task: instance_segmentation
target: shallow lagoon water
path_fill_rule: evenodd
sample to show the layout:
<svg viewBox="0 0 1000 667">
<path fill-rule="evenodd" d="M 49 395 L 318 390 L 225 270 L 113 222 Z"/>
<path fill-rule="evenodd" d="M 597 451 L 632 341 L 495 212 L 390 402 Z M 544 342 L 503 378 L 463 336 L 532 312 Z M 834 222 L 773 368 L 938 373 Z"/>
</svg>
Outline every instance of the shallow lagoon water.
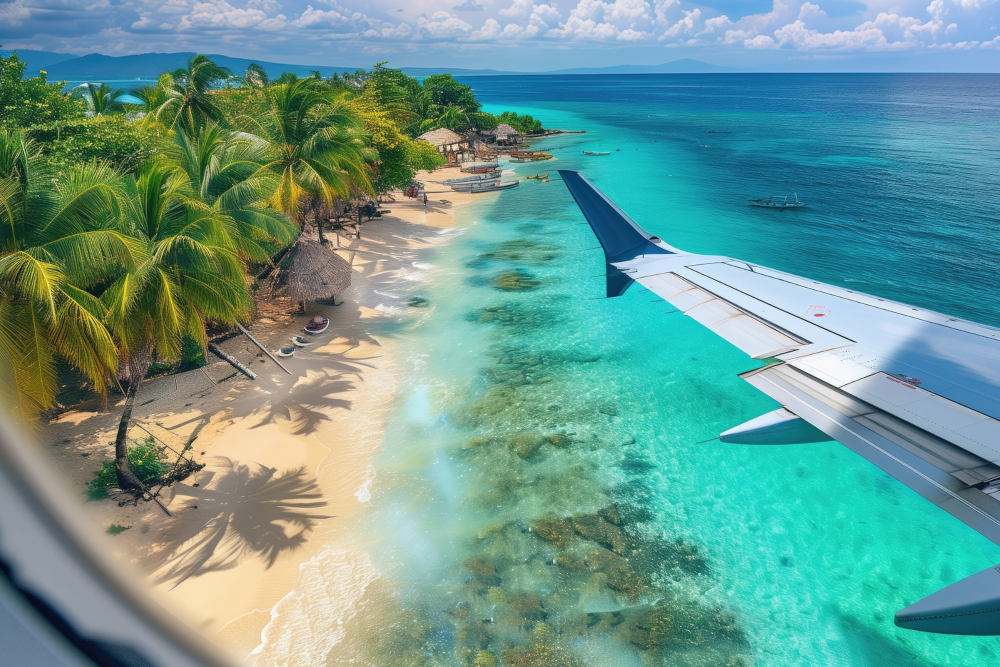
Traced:
<svg viewBox="0 0 1000 667">
<path fill-rule="evenodd" d="M 333 649 L 328 664 L 487 665 L 982 665 L 998 661 L 996 640 L 926 635 L 894 628 L 894 611 L 962 577 L 1000 562 L 1000 549 L 837 443 L 765 448 L 729 446 L 709 440 L 723 430 L 777 407 L 735 375 L 759 364 L 636 287 L 620 299 L 601 299 L 603 258 L 564 186 L 531 181 L 462 213 L 467 222 L 448 244 L 428 252 L 430 278 L 413 292 L 431 303 L 393 332 L 409 374 L 371 484 L 370 557 L 388 602 L 360 612 L 381 630 L 366 652 Z M 994 78 L 977 83 L 982 94 L 961 99 L 949 79 L 898 79 L 653 77 L 634 83 L 583 77 L 471 80 L 480 100 L 540 116 L 548 126 L 588 130 L 536 143 L 559 160 L 511 166 L 519 176 L 566 167 L 581 170 L 646 228 L 684 249 L 730 255 L 996 325 L 995 252 L 986 242 L 995 230 L 998 128 L 984 120 L 998 108 Z M 784 213 L 748 209 L 745 198 L 796 191 L 811 209 Z M 582 149 L 613 151 L 609 157 L 583 157 Z M 964 207 L 949 206 L 949 198 L 973 196 Z"/>
</svg>

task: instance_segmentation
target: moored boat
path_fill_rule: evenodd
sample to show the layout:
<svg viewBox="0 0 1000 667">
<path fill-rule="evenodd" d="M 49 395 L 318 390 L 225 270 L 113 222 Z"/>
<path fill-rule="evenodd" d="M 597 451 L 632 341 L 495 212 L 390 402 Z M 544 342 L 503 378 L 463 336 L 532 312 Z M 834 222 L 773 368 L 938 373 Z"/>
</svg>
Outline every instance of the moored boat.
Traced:
<svg viewBox="0 0 1000 667">
<path fill-rule="evenodd" d="M 593 156 L 606 156 L 610 155 L 610 152 L 584 150 L 583 153 L 584 155 Z"/>
<path fill-rule="evenodd" d="M 324 332 L 329 326 L 329 318 L 322 315 L 316 315 L 302 328 L 306 333 L 313 334 L 319 334 Z"/>
<path fill-rule="evenodd" d="M 549 175 L 547 171 L 546 173 L 540 174 L 529 175 L 525 178 L 533 180 L 547 180 Z"/>
<path fill-rule="evenodd" d="M 518 186 L 521 181 L 513 181 L 479 185 L 455 186 L 453 188 L 456 192 L 471 193 L 491 192 L 509 189 Z"/>
<path fill-rule="evenodd" d="M 539 161 L 552 159 L 554 155 L 540 151 L 515 151 L 510 154 L 511 161 L 518 162 Z"/>
<path fill-rule="evenodd" d="M 444 180 L 445 181 L 438 181 L 438 183 L 446 185 L 457 185 L 461 184 L 492 181 L 499 180 L 502 172 L 499 168 L 493 171 L 480 174 L 476 174 L 464 177 Z"/>
<path fill-rule="evenodd" d="M 498 169 L 499 165 L 497 161 L 491 162 L 475 162 L 462 165 L 460 169 L 462 173 L 483 174 L 488 173 Z"/>
<path fill-rule="evenodd" d="M 808 204 L 798 201 L 797 192 L 794 195 L 794 201 L 789 201 L 788 196 L 778 197 L 772 197 L 753 199 L 747 200 L 751 206 L 776 209 L 799 208 L 804 207 Z"/>
</svg>

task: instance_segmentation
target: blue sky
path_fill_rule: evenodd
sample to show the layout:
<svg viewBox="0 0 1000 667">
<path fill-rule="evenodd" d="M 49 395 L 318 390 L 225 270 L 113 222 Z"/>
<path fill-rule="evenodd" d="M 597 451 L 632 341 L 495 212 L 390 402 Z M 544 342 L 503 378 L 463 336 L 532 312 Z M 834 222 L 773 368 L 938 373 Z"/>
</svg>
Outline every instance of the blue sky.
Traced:
<svg viewBox="0 0 1000 667">
<path fill-rule="evenodd" d="M 6 48 L 31 48 L 80 54 L 97 52 L 114 55 L 148 52 L 200 51 L 292 63 L 343 66 L 368 66 L 383 59 L 395 66 L 486 67 L 534 72 L 565 67 L 660 63 L 684 57 L 746 69 L 800 71 L 1000 71 L 999 0 L 706 0 L 709 4 L 692 0 L 151 0 L 0 0 L 0 43 Z"/>
</svg>

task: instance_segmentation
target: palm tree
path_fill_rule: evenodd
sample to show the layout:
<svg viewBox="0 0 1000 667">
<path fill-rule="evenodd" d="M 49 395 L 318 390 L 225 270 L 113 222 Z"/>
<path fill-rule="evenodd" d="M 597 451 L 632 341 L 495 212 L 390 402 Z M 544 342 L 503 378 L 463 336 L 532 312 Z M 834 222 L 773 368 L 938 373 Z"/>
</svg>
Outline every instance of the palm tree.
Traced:
<svg viewBox="0 0 1000 667">
<path fill-rule="evenodd" d="M 187 193 L 193 206 L 205 204 L 234 226 L 232 237 L 242 258 L 246 261 L 268 262 L 271 251 L 295 241 L 298 227 L 279 211 L 265 207 L 265 203 L 273 196 L 277 186 L 276 174 L 261 169 L 268 156 L 268 144 L 262 140 L 248 135 L 237 136 L 210 122 L 192 136 L 182 129 L 176 133 L 173 145 L 167 149 L 167 154 L 186 174 L 189 187 Z"/>
<path fill-rule="evenodd" d="M 218 65 L 204 54 L 196 54 L 188 62 L 187 66 L 173 72 L 171 86 L 166 89 L 167 97 L 157 108 L 154 113 L 157 120 L 168 127 L 182 126 L 190 132 L 194 132 L 208 120 L 223 124 L 226 120 L 223 113 L 212 101 L 210 91 L 215 84 L 232 76 L 232 71 Z"/>
<path fill-rule="evenodd" d="M 435 120 L 436 126 L 453 130 L 463 130 L 469 127 L 472 123 L 468 112 L 462 107 L 455 105 L 450 105 L 443 108 L 442 112 Z"/>
<path fill-rule="evenodd" d="M 126 94 L 126 90 L 113 88 L 103 83 L 94 84 L 86 82 L 83 96 L 87 111 L 96 116 L 122 112 L 126 109 L 120 98 Z"/>
<path fill-rule="evenodd" d="M 174 82 L 172 75 L 168 73 L 160 74 L 160 76 L 155 84 L 139 86 L 131 91 L 131 94 L 142 101 L 147 117 L 153 118 L 162 105 L 167 102 L 173 90 Z"/>
<path fill-rule="evenodd" d="M 127 228 L 142 250 L 139 260 L 101 294 L 101 301 L 107 312 L 105 319 L 118 344 L 122 374 L 129 382 L 115 444 L 115 467 L 119 488 L 126 490 L 144 490 L 144 486 L 128 465 L 127 435 L 137 391 L 154 357 L 171 362 L 180 357 L 183 337 L 188 336 L 205 347 L 207 343 L 206 323 L 212 321 L 231 325 L 248 318 L 252 307 L 246 271 L 233 236 L 234 226 L 212 207 L 198 204 L 184 193 L 191 186 L 187 174 L 163 158 L 144 164 L 137 178 L 126 180 L 123 217 Z"/>
<path fill-rule="evenodd" d="M 71 166 L 56 180 L 39 159 L 39 148 L 19 133 L 0 129 L 0 366 L 0 387 L 7 390 L 22 419 L 30 420 L 53 404 L 58 386 L 56 363 L 59 358 L 76 366 L 100 393 L 118 365 L 115 342 L 103 322 L 107 309 L 92 291 L 133 266 L 138 247 L 119 226 L 118 174 L 98 162 Z"/>
<path fill-rule="evenodd" d="M 287 214 L 300 225 L 304 224 L 306 212 L 316 203 L 331 208 L 337 198 L 346 199 L 361 193 L 373 194 L 369 166 L 377 157 L 365 145 L 362 122 L 345 103 L 341 94 L 330 90 L 320 81 L 310 78 L 292 80 L 284 84 L 258 87 L 265 111 L 262 118 L 245 119 L 247 123 L 255 127 L 255 133 L 269 144 L 269 156 L 261 171 L 277 176 L 278 182 L 272 200 L 273 206 Z"/>
</svg>

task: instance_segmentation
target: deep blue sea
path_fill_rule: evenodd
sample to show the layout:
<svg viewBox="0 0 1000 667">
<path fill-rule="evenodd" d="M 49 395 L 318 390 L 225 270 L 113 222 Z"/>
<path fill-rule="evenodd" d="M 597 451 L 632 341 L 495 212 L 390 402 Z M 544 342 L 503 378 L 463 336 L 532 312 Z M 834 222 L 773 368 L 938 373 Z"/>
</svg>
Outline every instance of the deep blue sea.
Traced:
<svg viewBox="0 0 1000 667">
<path fill-rule="evenodd" d="M 926 635 L 894 627 L 893 612 L 963 577 L 1000 563 L 999 548 L 837 443 L 745 448 L 710 440 L 722 431 L 777 407 L 736 376 L 757 363 L 653 296 L 634 288 L 621 298 L 602 300 L 604 257 L 555 170 L 579 169 L 647 230 L 688 251 L 730 255 L 809 277 L 1000 326 L 997 232 L 1000 212 L 1000 76 L 836 75 L 644 75 L 464 78 L 490 111 L 528 112 L 550 127 L 587 132 L 538 140 L 532 147 L 554 153 L 555 161 L 508 166 L 512 177 L 550 171 L 551 182 L 524 181 L 514 190 L 488 196 L 460 214 L 454 237 L 426 254 L 430 278 L 409 290 L 432 304 L 384 333 L 396 339 L 408 376 L 370 488 L 372 561 L 393 599 L 365 621 L 381 629 L 369 647 L 382 657 L 371 662 L 351 640 L 339 643 L 327 664 L 523 666 L 892 667 L 998 664 L 1000 647 L 995 639 Z M 808 208 L 785 212 L 747 207 L 747 198 L 796 193 Z M 583 150 L 611 151 L 608 157 L 585 157 Z"/>
</svg>

